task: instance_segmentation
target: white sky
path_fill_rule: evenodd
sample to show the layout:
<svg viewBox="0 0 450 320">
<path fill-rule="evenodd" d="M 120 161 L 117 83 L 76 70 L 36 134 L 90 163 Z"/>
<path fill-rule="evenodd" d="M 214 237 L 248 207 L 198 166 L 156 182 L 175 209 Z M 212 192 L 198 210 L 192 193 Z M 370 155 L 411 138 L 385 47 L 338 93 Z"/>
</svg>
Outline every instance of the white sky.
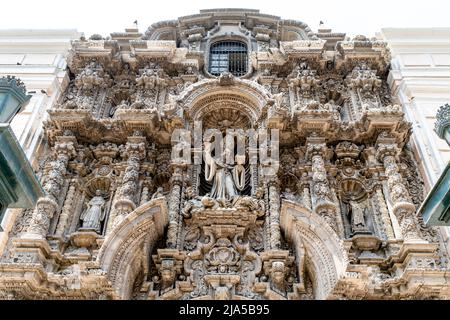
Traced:
<svg viewBox="0 0 450 320">
<path fill-rule="evenodd" d="M 242 8 L 259 9 L 261 13 L 279 16 L 284 19 L 293 19 L 305 22 L 316 32 L 320 20 L 324 21 L 326 26 L 337 32 L 344 32 L 349 35 L 362 34 L 371 37 L 383 27 L 450 27 L 450 0 L 370 0 L 266 0 L 155 0 L 42 0 L 2 0 L 0 7 L 1 16 L 0 21 L 0 29 L 76 29 L 88 36 L 94 33 L 98 33 L 106 36 L 113 32 L 122 31 L 126 27 L 131 26 L 134 20 L 138 20 L 138 25 L 140 32 L 144 32 L 153 23 L 164 20 L 172 20 L 184 15 L 198 14 L 200 9 L 221 8 Z"/>
</svg>

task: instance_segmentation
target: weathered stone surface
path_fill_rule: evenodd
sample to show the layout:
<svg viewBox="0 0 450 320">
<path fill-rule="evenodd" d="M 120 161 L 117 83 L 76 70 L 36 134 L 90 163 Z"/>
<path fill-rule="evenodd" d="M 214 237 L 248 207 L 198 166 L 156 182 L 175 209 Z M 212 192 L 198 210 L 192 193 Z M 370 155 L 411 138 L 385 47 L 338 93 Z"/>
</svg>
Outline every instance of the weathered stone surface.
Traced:
<svg viewBox="0 0 450 320">
<path fill-rule="evenodd" d="M 439 249 L 441 237 L 422 226 L 413 197 L 420 195 L 422 187 L 403 169 L 411 125 L 405 119 L 400 107 L 392 104 L 385 91 L 389 52 L 384 43 L 359 36 L 352 40 L 339 41 L 330 49 L 326 34 L 314 34 L 305 24 L 252 12 L 251 22 L 243 9 L 241 19 L 234 13 L 232 22 L 225 27 L 217 22 L 230 14 L 225 11 L 212 15 L 201 13 L 192 24 L 189 16 L 150 27 L 144 36 L 133 35 L 132 40 L 85 40 L 74 41 L 69 60 L 70 70 L 75 76 L 44 124 L 49 149 L 40 156 L 49 160 L 42 171 L 42 182 L 48 195 L 39 201 L 34 211 L 20 215 L 15 230 L 0 261 L 0 297 L 86 299 L 357 299 L 450 298 L 449 274 L 446 255 Z M 247 54 L 247 74 L 238 78 L 228 71 L 215 78 L 209 72 L 209 44 L 221 39 L 253 43 Z M 232 159 L 232 165 L 213 156 L 211 141 L 195 141 L 198 121 L 203 125 L 199 132 L 215 129 L 214 134 L 221 137 L 230 129 L 255 130 L 260 140 L 247 130 L 246 146 L 240 151 L 239 139 L 224 153 Z M 279 129 L 279 161 L 262 157 L 269 139 L 261 139 L 261 132 Z M 171 151 L 172 138 L 187 127 L 191 140 Z M 181 160 L 173 157 L 186 149 L 189 155 Z"/>
</svg>

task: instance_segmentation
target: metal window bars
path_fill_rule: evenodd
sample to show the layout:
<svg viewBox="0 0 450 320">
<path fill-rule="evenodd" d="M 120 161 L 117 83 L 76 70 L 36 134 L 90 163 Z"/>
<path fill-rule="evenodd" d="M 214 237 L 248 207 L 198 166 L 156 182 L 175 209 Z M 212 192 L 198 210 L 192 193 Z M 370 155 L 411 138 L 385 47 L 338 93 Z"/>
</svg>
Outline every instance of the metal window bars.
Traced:
<svg viewBox="0 0 450 320">
<path fill-rule="evenodd" d="M 244 76 L 247 72 L 247 47 L 244 43 L 236 41 L 222 41 L 213 44 L 210 48 L 209 65 L 209 70 L 210 74 L 217 76 L 224 72 L 229 72 L 236 76 Z"/>
</svg>

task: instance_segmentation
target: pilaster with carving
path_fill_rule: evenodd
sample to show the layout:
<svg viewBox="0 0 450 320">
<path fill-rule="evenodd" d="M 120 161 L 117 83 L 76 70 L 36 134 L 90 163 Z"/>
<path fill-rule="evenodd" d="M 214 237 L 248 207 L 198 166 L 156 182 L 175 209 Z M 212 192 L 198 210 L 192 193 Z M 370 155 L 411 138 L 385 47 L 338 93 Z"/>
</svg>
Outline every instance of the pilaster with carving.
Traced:
<svg viewBox="0 0 450 320">
<path fill-rule="evenodd" d="M 269 177 L 267 183 L 268 188 L 269 206 L 269 211 L 270 233 L 270 247 L 273 249 L 279 249 L 281 245 L 280 215 L 280 198 L 278 182 L 273 177 Z"/>
<path fill-rule="evenodd" d="M 175 248 L 177 244 L 178 230 L 180 209 L 181 197 L 181 192 L 183 181 L 182 167 L 175 166 L 174 171 L 171 178 L 171 188 L 170 193 L 168 197 L 169 211 L 169 224 L 167 234 L 167 238 L 166 242 L 168 248 L 173 249 Z"/>
<path fill-rule="evenodd" d="M 72 209 L 74 205 L 75 200 L 76 188 L 76 183 L 74 179 L 70 183 L 66 197 L 66 198 L 64 202 L 55 233 L 56 238 L 57 237 L 62 237 L 66 228 L 68 224 Z"/>
<path fill-rule="evenodd" d="M 397 218 L 401 229 L 402 235 L 406 242 L 413 241 L 422 240 L 420 235 L 416 221 L 414 217 L 415 211 L 415 207 L 411 200 L 408 190 L 403 182 L 396 159 L 400 150 L 393 139 L 382 134 L 378 137 L 377 144 L 377 159 L 382 162 L 385 170 L 385 174 L 387 178 L 387 184 L 390 198 L 392 202 L 393 212 Z"/>
<path fill-rule="evenodd" d="M 50 170 L 45 176 L 44 189 L 47 195 L 44 197 L 39 199 L 32 217 L 30 224 L 24 237 L 36 237 L 45 239 L 50 224 L 50 220 L 53 216 L 58 207 L 58 203 L 57 203 L 66 172 L 69 160 L 76 154 L 75 148 L 76 144 L 76 139 L 72 136 L 64 136 L 59 138 L 53 149 L 56 158 L 50 165 Z"/>
<path fill-rule="evenodd" d="M 336 219 L 336 205 L 333 200 L 325 166 L 324 157 L 327 149 L 325 144 L 321 138 L 311 137 L 307 143 L 307 151 L 306 153 L 307 159 L 311 161 L 312 183 L 312 206 L 314 211 L 325 219 L 325 220 L 338 233 L 338 227 Z"/>
<path fill-rule="evenodd" d="M 128 141 L 122 149 L 122 157 L 127 159 L 126 166 L 119 191 L 119 196 L 114 205 L 115 214 L 116 216 L 113 223 L 115 226 L 122 221 L 124 217 L 136 207 L 136 191 L 137 193 L 139 175 L 141 162 L 144 158 L 146 153 L 146 138 L 141 136 L 138 133 L 134 136 L 128 137 Z"/>
<path fill-rule="evenodd" d="M 381 216 L 381 220 L 388 240 L 392 240 L 395 239 L 391 218 L 390 219 L 388 208 L 386 204 L 385 196 L 384 196 L 382 188 L 379 184 L 375 188 L 374 201 L 380 212 Z"/>
</svg>

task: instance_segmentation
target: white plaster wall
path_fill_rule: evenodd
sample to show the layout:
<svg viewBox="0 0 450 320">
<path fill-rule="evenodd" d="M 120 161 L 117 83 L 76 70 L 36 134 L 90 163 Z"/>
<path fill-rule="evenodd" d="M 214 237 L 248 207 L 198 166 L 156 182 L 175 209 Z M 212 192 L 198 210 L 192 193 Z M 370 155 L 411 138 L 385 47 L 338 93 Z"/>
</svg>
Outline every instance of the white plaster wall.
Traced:
<svg viewBox="0 0 450 320">
<path fill-rule="evenodd" d="M 440 139 L 434 131 L 434 125 L 438 108 L 445 103 L 450 103 L 450 28 L 383 28 L 380 36 L 387 42 L 392 54 L 392 67 L 388 80 L 394 95 L 398 97 L 403 106 L 407 118 L 413 124 L 412 146 L 421 171 L 425 181 L 425 190 L 427 194 L 439 177 L 446 165 L 450 160 L 450 148 L 444 140 Z M 450 253 L 449 228 L 441 228 L 442 234 L 447 244 L 447 248 Z"/>
<path fill-rule="evenodd" d="M 15 116 L 11 123 L 12 129 L 31 163 L 36 166 L 35 156 L 42 140 L 42 124 L 47 116 L 46 110 L 51 108 L 67 84 L 68 80 L 66 58 L 70 45 L 71 40 L 80 38 L 81 34 L 75 30 L 0 30 L 0 76 L 13 75 L 20 78 L 25 84 L 27 90 L 32 97 L 29 103 L 22 112 Z M 16 216 L 19 210 L 11 209 L 6 211 L 2 224 L 4 232 L 0 232 L 0 254 L 2 253 L 7 240 L 8 234 L 12 227 Z"/>
</svg>

